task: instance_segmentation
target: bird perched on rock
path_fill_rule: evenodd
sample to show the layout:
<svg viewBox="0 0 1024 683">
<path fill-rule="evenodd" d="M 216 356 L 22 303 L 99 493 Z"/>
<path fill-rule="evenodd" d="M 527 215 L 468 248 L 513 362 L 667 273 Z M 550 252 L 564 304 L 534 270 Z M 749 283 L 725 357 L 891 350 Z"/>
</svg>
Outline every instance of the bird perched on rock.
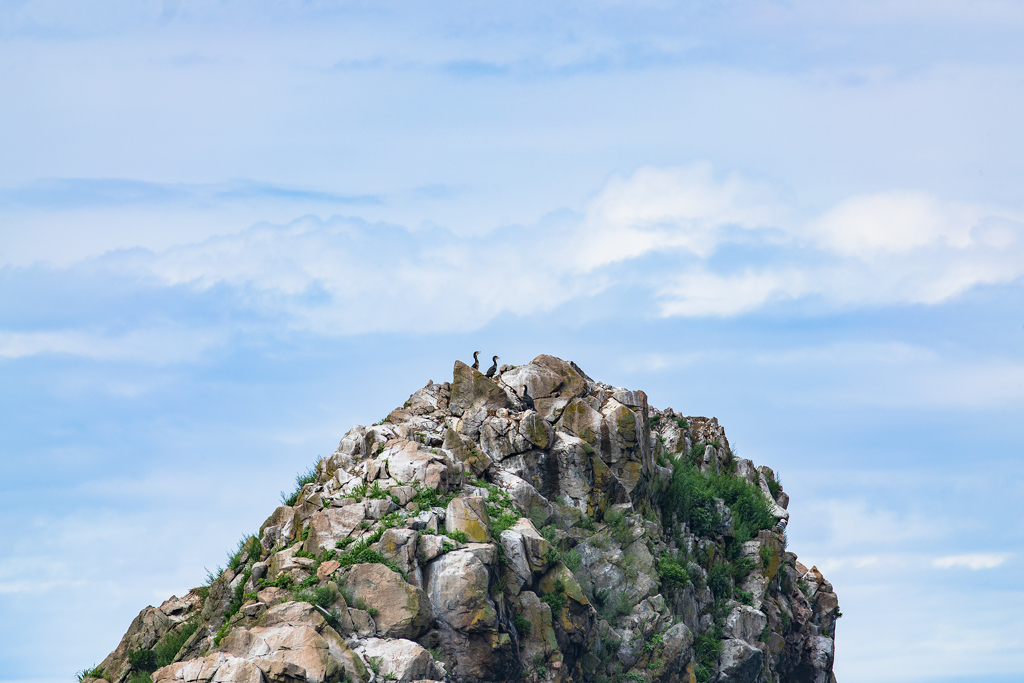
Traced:
<svg viewBox="0 0 1024 683">
<path fill-rule="evenodd" d="M 473 354 L 474 360 L 474 362 L 471 367 L 475 370 L 479 370 L 479 361 L 478 357 L 480 353 L 479 351 L 475 351 Z"/>
<path fill-rule="evenodd" d="M 487 370 L 485 374 L 487 378 L 493 377 L 497 369 L 497 360 L 500 358 L 497 356 L 493 356 L 493 363 L 491 367 Z"/>
<path fill-rule="evenodd" d="M 528 394 L 527 386 L 524 384 L 522 388 L 522 399 L 526 406 L 530 409 L 534 409 L 535 406 L 533 398 Z"/>
</svg>

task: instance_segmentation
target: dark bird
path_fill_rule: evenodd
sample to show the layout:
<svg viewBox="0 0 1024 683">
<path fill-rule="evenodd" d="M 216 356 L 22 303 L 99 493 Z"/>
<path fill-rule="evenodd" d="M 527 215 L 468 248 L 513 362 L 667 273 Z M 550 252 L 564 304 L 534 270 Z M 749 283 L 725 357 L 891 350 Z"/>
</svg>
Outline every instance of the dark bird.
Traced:
<svg viewBox="0 0 1024 683">
<path fill-rule="evenodd" d="M 524 384 L 522 388 L 522 399 L 526 406 L 530 409 L 534 409 L 534 402 L 533 398 L 529 396 L 526 384 Z"/>
<path fill-rule="evenodd" d="M 500 358 L 497 356 L 493 356 L 493 363 L 491 367 L 487 370 L 485 374 L 487 378 L 493 377 L 497 369 L 497 360 Z"/>
<path fill-rule="evenodd" d="M 480 352 L 478 351 L 473 352 L 474 362 L 471 367 L 475 370 L 479 370 L 479 361 L 478 356 Z"/>
</svg>

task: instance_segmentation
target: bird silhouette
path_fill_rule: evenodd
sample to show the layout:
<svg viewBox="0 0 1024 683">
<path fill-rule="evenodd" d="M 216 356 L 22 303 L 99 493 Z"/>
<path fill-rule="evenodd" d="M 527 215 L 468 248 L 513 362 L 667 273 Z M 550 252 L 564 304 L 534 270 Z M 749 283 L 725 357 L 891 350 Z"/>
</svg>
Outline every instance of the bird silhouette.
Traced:
<svg viewBox="0 0 1024 683">
<path fill-rule="evenodd" d="M 523 401 L 529 409 L 534 409 L 534 402 L 533 398 L 529 396 L 527 386 L 524 384 L 522 388 L 522 399 Z"/>
<path fill-rule="evenodd" d="M 473 354 L 474 360 L 474 362 L 471 367 L 475 370 L 479 370 L 479 361 L 478 357 L 480 353 L 479 351 L 475 351 Z"/>
<path fill-rule="evenodd" d="M 493 363 L 491 367 L 487 370 L 485 374 L 487 378 L 493 377 L 497 370 L 497 360 L 500 358 L 497 356 L 493 356 Z"/>
</svg>

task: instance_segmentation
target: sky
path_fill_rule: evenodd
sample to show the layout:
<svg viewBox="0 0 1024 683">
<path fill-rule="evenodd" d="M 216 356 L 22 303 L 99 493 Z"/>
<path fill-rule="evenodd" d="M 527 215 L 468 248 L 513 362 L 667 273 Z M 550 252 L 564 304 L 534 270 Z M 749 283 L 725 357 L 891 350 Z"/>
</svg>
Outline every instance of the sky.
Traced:
<svg viewBox="0 0 1024 683">
<path fill-rule="evenodd" d="M 450 381 L 453 362 L 478 350 L 518 365 L 543 352 L 573 360 L 598 381 L 646 391 L 653 406 L 720 418 L 738 455 L 775 468 L 791 498 L 790 548 L 833 582 L 841 603 L 834 670 L 840 683 L 908 681 L 1024 682 L 1021 568 L 1024 551 L 1024 135 L 1024 4 L 991 0 L 627 2 L 397 2 L 0 0 L 0 615 L 0 682 L 56 683 L 104 659 L 141 609 L 201 583 L 242 537 L 257 530 L 299 471 L 331 452 L 351 425 L 374 423 L 429 381 Z"/>
</svg>

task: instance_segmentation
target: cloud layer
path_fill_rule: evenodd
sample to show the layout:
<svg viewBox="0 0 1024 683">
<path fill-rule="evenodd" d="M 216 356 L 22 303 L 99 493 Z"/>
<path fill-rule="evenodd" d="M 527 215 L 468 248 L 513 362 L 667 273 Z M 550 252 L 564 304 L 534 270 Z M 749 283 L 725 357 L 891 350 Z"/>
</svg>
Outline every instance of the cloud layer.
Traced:
<svg viewBox="0 0 1024 683">
<path fill-rule="evenodd" d="M 1024 274 L 1024 224 L 1019 211 L 948 202 L 922 192 L 894 191 L 852 196 L 817 215 L 801 217 L 799 207 L 785 205 L 770 188 L 735 176 L 720 176 L 705 164 L 679 168 L 643 167 L 627 177 L 614 177 L 579 211 L 557 211 L 531 226 L 506 226 L 478 236 L 461 236 L 437 227 L 414 229 L 350 217 L 304 217 L 285 225 L 261 223 L 242 231 L 158 251 L 136 250 L 115 252 L 88 263 L 89 270 L 133 277 L 151 287 L 181 287 L 197 292 L 225 289 L 237 306 L 290 328 L 338 336 L 383 331 L 455 332 L 477 329 L 502 314 L 523 315 L 541 313 L 617 288 L 632 291 L 629 306 L 652 317 L 729 317 L 782 305 L 807 305 L 828 310 L 945 302 L 975 287 L 1013 282 Z M 0 339 L 0 354 L 23 356 L 33 349 L 72 352 L 90 347 L 87 342 L 11 333 Z"/>
</svg>

